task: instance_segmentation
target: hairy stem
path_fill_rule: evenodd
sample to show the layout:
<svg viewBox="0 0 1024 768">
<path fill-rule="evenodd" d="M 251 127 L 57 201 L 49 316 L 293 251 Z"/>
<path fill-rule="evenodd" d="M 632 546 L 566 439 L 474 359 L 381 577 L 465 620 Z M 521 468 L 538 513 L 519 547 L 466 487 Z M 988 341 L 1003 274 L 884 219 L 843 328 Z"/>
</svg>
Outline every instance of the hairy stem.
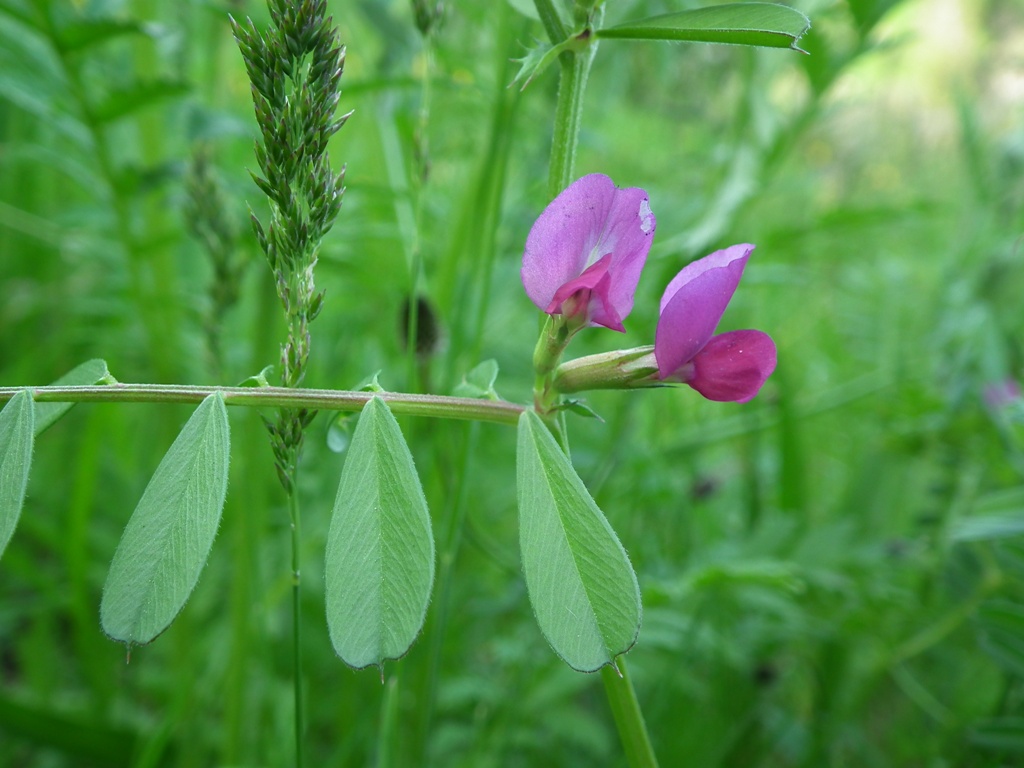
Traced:
<svg viewBox="0 0 1024 768">
<path fill-rule="evenodd" d="M 185 385 L 118 384 L 87 386 L 0 387 L 0 402 L 5 402 L 24 389 L 28 389 L 36 402 L 116 402 L 199 403 L 211 393 L 220 392 L 228 405 L 257 407 L 307 408 L 353 412 L 360 411 L 372 397 L 377 396 L 386 402 L 394 413 L 440 418 L 490 422 L 515 426 L 525 406 L 505 401 L 392 392 L 375 392 L 275 387 L 225 387 Z"/>
<path fill-rule="evenodd" d="M 534 3 L 546 32 L 552 44 L 556 45 L 562 42 L 567 36 L 567 31 L 555 5 L 551 0 L 534 0 Z"/>
<path fill-rule="evenodd" d="M 561 71 L 552 142 L 552 148 L 549 172 L 549 196 L 553 199 L 573 181 L 576 152 L 581 123 L 586 84 L 597 45 L 595 40 L 582 51 L 566 51 L 560 55 Z M 585 30 L 582 34 L 590 36 L 590 30 Z"/>
</svg>

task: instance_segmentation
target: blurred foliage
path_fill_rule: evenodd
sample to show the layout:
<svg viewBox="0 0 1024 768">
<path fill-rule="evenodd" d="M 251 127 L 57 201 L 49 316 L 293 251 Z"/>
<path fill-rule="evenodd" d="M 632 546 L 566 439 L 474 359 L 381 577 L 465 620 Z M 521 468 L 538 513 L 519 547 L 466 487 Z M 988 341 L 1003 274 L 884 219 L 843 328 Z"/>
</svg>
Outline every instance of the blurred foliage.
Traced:
<svg viewBox="0 0 1024 768">
<path fill-rule="evenodd" d="M 644 595 L 644 622 L 630 667 L 663 766 L 1007 766 L 1024 754 L 1024 420 L 1018 403 L 985 403 L 987 385 L 1024 377 L 1024 111 L 1024 9 L 1015 0 L 806 0 L 794 3 L 815 23 L 804 44 L 810 54 L 604 40 L 590 80 L 577 173 L 600 171 L 649 191 L 659 231 L 625 339 L 597 330 L 579 336 L 573 354 L 650 342 L 661 288 L 685 262 L 737 241 L 759 246 L 723 325 L 766 329 L 779 345 L 779 369 L 760 396 L 745 407 L 704 402 L 687 390 L 596 394 L 587 401 L 605 420 L 571 419 L 574 463 L 630 553 Z M 266 18 L 262 1 L 0 0 L 0 382 L 39 385 L 96 356 L 122 381 L 236 383 L 276 361 L 283 330 L 267 268 L 253 261 L 245 203 L 261 199 L 248 177 L 256 128 L 243 67 L 225 13 Z M 209 563 L 187 608 L 160 639 L 130 656 L 100 634 L 97 611 L 104 575 L 130 512 L 189 409 L 154 405 L 79 406 L 38 440 L 25 510 L 0 566 L 0 766 L 286 765 L 292 752 L 287 513 L 258 415 L 236 409 L 229 499 Z M 543 30 L 508 3 L 334 2 L 331 8 L 348 51 L 342 109 L 356 111 L 330 152 L 348 167 L 346 202 L 320 256 L 318 286 L 327 289 L 306 385 L 347 388 L 379 371 L 383 387 L 449 393 L 482 361 L 496 359 L 501 373 L 486 383 L 508 399 L 528 400 L 536 316 L 517 279 L 523 241 L 544 200 L 556 77 L 548 72 L 522 93 L 512 88 L 514 62 Z M 405 659 L 377 673 L 349 671 L 332 653 L 323 614 L 322 555 L 342 457 L 327 448 L 328 418 L 314 421 L 304 457 L 306 645 L 310 765 L 623 765 L 598 680 L 569 671 L 544 644 L 528 607 L 516 546 L 513 431 L 491 426 L 403 421 L 434 517 L 439 574 L 425 632 Z M 608 4 L 607 24 L 697 6 L 688 0 L 627 0 Z M 197 188 L 216 199 L 216 226 L 193 240 Z M 410 318 L 429 306 L 434 342 L 407 345 Z"/>
</svg>

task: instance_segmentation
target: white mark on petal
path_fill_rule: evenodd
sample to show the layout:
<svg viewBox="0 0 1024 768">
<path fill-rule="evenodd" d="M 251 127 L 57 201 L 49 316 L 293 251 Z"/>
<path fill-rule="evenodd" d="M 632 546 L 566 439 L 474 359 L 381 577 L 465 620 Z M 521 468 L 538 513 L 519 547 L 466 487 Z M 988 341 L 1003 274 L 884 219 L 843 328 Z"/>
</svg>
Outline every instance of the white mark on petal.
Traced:
<svg viewBox="0 0 1024 768">
<path fill-rule="evenodd" d="M 652 212 L 647 199 L 641 201 L 639 213 L 641 230 L 646 234 L 650 233 L 653 226 L 652 217 Z"/>
</svg>

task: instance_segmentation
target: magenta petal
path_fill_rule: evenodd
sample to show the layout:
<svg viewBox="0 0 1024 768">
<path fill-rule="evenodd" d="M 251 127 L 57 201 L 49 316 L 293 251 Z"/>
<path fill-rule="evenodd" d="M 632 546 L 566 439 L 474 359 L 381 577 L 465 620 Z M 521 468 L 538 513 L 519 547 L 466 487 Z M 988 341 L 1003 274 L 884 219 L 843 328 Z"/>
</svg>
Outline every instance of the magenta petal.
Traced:
<svg viewBox="0 0 1024 768">
<path fill-rule="evenodd" d="M 666 378 L 693 358 L 710 340 L 739 282 L 748 258 L 755 246 L 741 243 L 713 253 L 684 267 L 669 284 L 661 299 L 660 314 L 655 337 L 655 353 L 661 378 Z"/>
<path fill-rule="evenodd" d="M 738 330 L 714 336 L 709 342 L 693 359 L 693 371 L 686 383 L 710 400 L 724 402 L 746 402 L 753 398 L 776 367 L 776 347 L 770 336 L 758 330 Z"/>
<path fill-rule="evenodd" d="M 559 288 L 545 311 L 549 314 L 574 315 L 584 311 L 591 322 L 621 332 L 625 330 L 609 295 L 612 283 L 609 269 L 612 259 L 610 253 L 584 271 L 581 276 L 570 281 Z"/>
<path fill-rule="evenodd" d="M 557 293 L 559 306 L 570 296 L 563 289 L 608 255 L 607 279 L 599 305 L 602 311 L 588 317 L 591 323 L 621 328 L 621 322 L 631 311 L 637 284 L 649 250 L 656 225 L 655 218 L 649 207 L 647 194 L 640 188 L 618 189 L 606 175 L 591 174 L 576 181 L 554 199 L 536 221 L 527 239 L 521 274 L 526 294 L 542 310 L 550 312 Z"/>
</svg>

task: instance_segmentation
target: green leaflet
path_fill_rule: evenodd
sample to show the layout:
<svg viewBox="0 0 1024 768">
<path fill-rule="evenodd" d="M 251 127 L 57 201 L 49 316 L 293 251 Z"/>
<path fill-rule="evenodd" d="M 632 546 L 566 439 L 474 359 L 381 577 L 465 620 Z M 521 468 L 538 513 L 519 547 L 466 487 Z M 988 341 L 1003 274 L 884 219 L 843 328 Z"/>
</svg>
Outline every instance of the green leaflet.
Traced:
<svg viewBox="0 0 1024 768">
<path fill-rule="evenodd" d="M 734 3 L 661 15 L 618 25 L 596 31 L 597 38 L 610 38 L 702 42 L 799 49 L 796 44 L 810 27 L 810 21 L 804 14 L 791 8 L 770 3 Z"/>
<path fill-rule="evenodd" d="M 328 537 L 325 573 L 327 619 L 332 643 L 339 656 L 353 668 L 362 668 L 404 656 L 423 626 L 434 575 L 434 544 L 426 501 L 409 451 L 398 424 L 383 400 L 376 396 L 367 403 L 358 420 L 341 476 Z"/>
<path fill-rule="evenodd" d="M 185 425 L 159 465 L 126 527 L 108 572 L 101 603 L 102 629 L 112 638 L 132 645 L 148 643 L 163 631 L 180 611 L 193 589 L 205 564 L 217 530 L 226 494 L 229 462 L 229 427 L 223 395 L 215 392 L 203 401 Z"/>
<path fill-rule="evenodd" d="M 108 379 L 109 374 L 106 362 L 101 359 L 93 359 L 81 364 L 50 384 L 53 386 L 85 386 L 98 384 Z M 35 434 L 39 435 L 57 421 L 72 407 L 74 403 L 46 402 L 35 403 Z"/>
<path fill-rule="evenodd" d="M 499 371 L 498 363 L 493 359 L 488 359 L 479 364 L 466 374 L 460 384 L 456 386 L 453 392 L 454 396 L 496 400 L 500 399 L 494 387 Z"/>
<path fill-rule="evenodd" d="M 514 85 L 521 82 L 520 91 L 525 90 L 528 85 L 554 62 L 561 53 L 579 47 L 578 41 L 570 38 L 554 46 L 544 42 L 539 42 L 529 49 L 522 59 L 518 59 L 520 69 L 510 85 Z"/>
<path fill-rule="evenodd" d="M 31 396 L 27 390 L 21 390 L 8 402 L 0 413 L 0 554 L 1 556 L 14 531 L 24 502 L 32 456 L 34 436 L 34 404 Z"/>
<path fill-rule="evenodd" d="M 641 616 L 641 601 L 637 580 L 627 555 L 612 528 L 546 427 L 533 411 L 525 411 L 518 422 L 517 481 L 522 561 L 530 598 L 540 629 L 557 654 L 573 669 L 589 673 L 613 662 L 616 656 L 629 650 L 637 639 Z"/>
</svg>

